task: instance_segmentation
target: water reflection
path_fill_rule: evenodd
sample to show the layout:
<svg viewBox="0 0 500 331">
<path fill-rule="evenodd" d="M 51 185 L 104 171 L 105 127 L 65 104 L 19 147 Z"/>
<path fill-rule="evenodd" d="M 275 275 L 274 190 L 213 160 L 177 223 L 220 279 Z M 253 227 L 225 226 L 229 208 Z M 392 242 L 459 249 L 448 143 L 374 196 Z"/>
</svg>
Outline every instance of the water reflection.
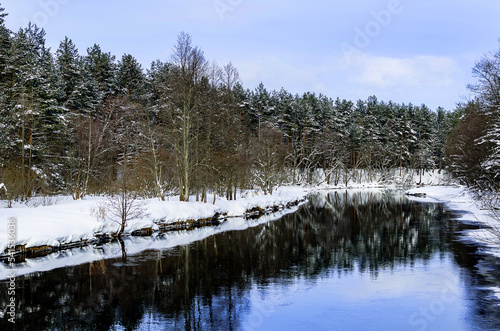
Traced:
<svg viewBox="0 0 500 331">
<path fill-rule="evenodd" d="M 360 297 L 372 295 L 371 299 L 381 300 L 380 289 L 386 286 L 383 293 L 398 291 L 398 301 L 382 300 L 378 305 L 401 306 L 400 321 L 407 329 L 418 329 L 427 321 L 417 314 L 411 324 L 411 313 L 430 302 L 419 291 L 419 285 L 441 288 L 430 283 L 444 266 L 460 288 L 459 300 L 450 305 L 455 313 L 466 316 L 456 327 L 484 327 L 485 323 L 495 323 L 497 313 L 491 303 L 491 293 L 480 288 L 499 285 L 493 261 L 487 263 L 495 272 L 487 272 L 489 280 L 476 270 L 485 260 L 475 254 L 476 247 L 462 244 L 455 236 L 464 226 L 450 221 L 442 205 L 412 203 L 396 191 L 363 192 L 349 191 L 335 191 L 314 196 L 294 214 L 285 215 L 281 219 L 241 231 L 223 232 L 184 246 L 149 251 L 134 255 L 124 254 L 119 258 L 105 260 L 19 277 L 17 281 L 17 326 L 19 330 L 95 330 L 124 329 L 232 330 L 257 327 L 280 328 L 291 315 L 301 313 L 297 301 L 317 300 L 325 311 L 329 309 L 348 316 L 358 307 L 365 307 Z M 320 328 L 330 323 L 333 315 L 326 314 L 322 317 L 308 320 L 307 329 L 315 325 Z M 366 317 L 370 322 L 387 320 L 389 327 L 394 313 L 376 311 L 377 315 Z M 5 281 L 0 284 L 0 293 L 6 293 L 7 285 Z M 7 299 L 0 295 L 0 307 L 6 307 Z M 9 327 L 6 320 L 0 320 L 0 330 Z M 349 299 L 341 300 L 347 287 L 350 291 Z M 390 284 L 397 279 L 404 285 Z M 324 297 L 326 292 L 335 296 Z M 413 305 L 405 301 L 416 300 Z"/>
</svg>

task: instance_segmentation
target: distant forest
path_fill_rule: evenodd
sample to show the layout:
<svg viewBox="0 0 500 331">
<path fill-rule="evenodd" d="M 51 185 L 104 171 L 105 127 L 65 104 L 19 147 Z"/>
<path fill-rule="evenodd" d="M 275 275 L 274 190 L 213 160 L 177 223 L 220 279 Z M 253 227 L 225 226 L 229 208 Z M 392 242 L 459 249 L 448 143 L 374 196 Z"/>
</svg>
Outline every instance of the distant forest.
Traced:
<svg viewBox="0 0 500 331">
<path fill-rule="evenodd" d="M 485 56 L 473 69 L 479 83 L 470 86 L 478 98 L 461 104 L 451 112 L 440 108 L 432 110 L 425 106 L 381 101 L 374 96 L 356 102 L 309 93 L 294 95 L 285 90 L 268 91 L 262 83 L 254 90 L 245 89 L 241 84 L 237 70 L 231 63 L 221 66 L 209 61 L 186 33 L 180 33 L 170 58 L 166 62 L 156 61 L 145 71 L 132 55 L 126 53 L 119 60 L 96 44 L 88 48 L 83 57 L 70 38 L 65 38 L 54 54 L 45 46 L 45 31 L 32 24 L 13 33 L 4 26 L 5 10 L 0 8 L 0 181 L 8 190 L 1 193 L 11 199 L 23 201 L 35 195 L 70 194 L 77 200 L 89 194 L 111 194 L 122 187 L 145 196 L 163 199 L 169 194 L 178 194 L 185 201 L 195 194 L 197 200 L 207 201 L 207 191 L 235 198 L 237 189 L 258 188 L 269 194 L 279 184 L 312 183 L 317 173 L 321 173 L 325 182 L 339 185 L 362 175 L 365 180 L 384 181 L 389 174 L 402 176 L 407 172 L 440 171 L 446 168 L 462 182 L 481 189 L 499 190 L 500 142 L 499 102 L 500 98 L 500 53 Z"/>
</svg>

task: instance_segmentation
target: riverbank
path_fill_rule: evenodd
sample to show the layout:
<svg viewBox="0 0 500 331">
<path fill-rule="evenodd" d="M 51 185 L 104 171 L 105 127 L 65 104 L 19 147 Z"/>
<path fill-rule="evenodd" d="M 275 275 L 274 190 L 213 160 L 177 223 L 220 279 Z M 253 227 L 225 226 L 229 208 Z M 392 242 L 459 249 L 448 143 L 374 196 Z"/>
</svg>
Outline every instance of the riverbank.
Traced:
<svg viewBox="0 0 500 331">
<path fill-rule="evenodd" d="M 206 203 L 196 202 L 196 197 L 191 197 L 190 202 L 181 202 L 178 197 L 167 197 L 167 202 L 157 199 L 141 200 L 146 217 L 127 221 L 123 235 L 127 237 L 134 236 L 150 236 L 154 234 L 174 230 L 192 229 L 197 227 L 215 225 L 228 218 L 241 217 L 256 217 L 286 209 L 304 201 L 308 193 L 314 190 L 343 189 L 398 188 L 404 183 L 415 185 L 419 181 L 425 185 L 441 185 L 448 180 L 446 174 L 435 171 L 426 172 L 420 177 L 414 172 L 405 170 L 400 177 L 398 169 L 369 177 L 362 171 L 356 171 L 347 184 L 325 185 L 326 174 L 319 172 L 314 175 L 317 185 L 308 187 L 302 186 L 287 186 L 279 187 L 269 196 L 258 190 L 238 191 L 237 199 L 229 201 L 223 197 L 217 197 L 215 203 Z M 103 217 L 103 208 L 109 207 L 109 198 L 88 196 L 81 200 L 74 200 L 69 196 L 31 198 L 27 203 L 14 203 L 12 208 L 5 208 L 7 201 L 0 201 L 0 258 L 7 256 L 7 248 L 12 247 L 8 232 L 9 221 L 15 225 L 15 254 L 27 257 L 35 257 L 70 248 L 84 246 L 109 240 L 119 231 L 120 224 Z M 213 196 L 208 196 L 208 201 L 213 202 Z"/>
<path fill-rule="evenodd" d="M 500 258 L 500 227 L 499 220 L 492 216 L 491 211 L 481 206 L 481 203 L 475 200 L 468 189 L 462 186 L 426 186 L 424 187 L 412 189 L 405 192 L 409 199 L 421 202 L 429 202 L 433 203 L 437 202 L 444 203 L 447 208 L 458 213 L 457 219 L 463 222 L 474 223 L 480 225 L 480 229 L 474 230 L 469 230 L 463 234 L 463 239 L 467 241 L 472 241 L 481 244 L 488 249 L 488 252 Z"/>
<path fill-rule="evenodd" d="M 120 224 L 102 218 L 102 207 L 107 201 L 105 197 L 89 197 L 76 201 L 67 196 L 33 199 L 27 204 L 17 204 L 12 208 L 1 208 L 0 226 L 6 230 L 0 232 L 0 256 L 7 256 L 7 249 L 13 245 L 9 240 L 8 225 L 14 224 L 11 232 L 15 238 L 15 255 L 24 254 L 31 256 L 36 256 L 67 248 L 86 246 L 113 236 L 118 232 Z M 221 197 L 217 198 L 215 203 L 187 202 L 181 202 L 178 197 L 172 197 L 167 201 L 152 199 L 142 201 L 146 217 L 128 221 L 123 236 L 136 236 L 151 235 L 160 231 L 164 231 L 216 224 L 224 219 L 238 217 L 257 216 L 285 209 L 298 204 L 304 200 L 310 190 L 302 187 L 294 187 L 281 187 L 274 191 L 272 195 L 265 195 L 257 191 L 248 191 L 240 192 L 238 199 L 229 201 Z"/>
<path fill-rule="evenodd" d="M 107 198 L 99 197 L 88 197 L 82 200 L 75 201 L 68 197 L 32 200 L 27 204 L 18 204 L 11 208 L 0 208 L 0 225 L 7 230 L 9 219 L 14 219 L 16 226 L 16 252 L 20 261 L 18 273 L 23 274 L 36 271 L 50 270 L 61 266 L 77 264 L 118 257 L 124 254 L 130 255 L 149 249 L 162 249 L 190 243 L 224 231 L 243 230 L 267 222 L 278 219 L 286 214 L 295 212 L 310 192 L 321 190 L 349 190 L 398 189 L 394 185 L 386 186 L 366 183 L 347 187 L 318 186 L 314 187 L 280 187 L 271 195 L 264 195 L 256 191 L 239 192 L 237 200 L 229 201 L 223 198 L 218 198 L 215 204 L 196 202 L 180 202 L 178 197 L 171 197 L 167 202 L 154 199 L 144 201 L 149 214 L 147 218 L 128 222 L 123 238 L 119 240 L 112 239 L 112 235 L 118 231 L 119 224 L 100 220 L 95 213 Z M 406 191 L 408 199 L 432 203 L 438 202 L 445 203 L 448 208 L 460 212 L 460 220 L 466 222 L 482 222 L 485 226 L 492 223 L 485 210 L 481 210 L 464 187 L 452 186 L 434 186 L 430 185 Z M 489 230 L 481 229 L 464 233 L 464 239 L 489 243 L 494 254 L 496 246 L 492 244 L 495 238 Z M 8 231 L 0 231 L 0 248 L 6 258 Z M 0 263 L 0 279 L 7 277 L 10 270 L 7 265 Z"/>
</svg>

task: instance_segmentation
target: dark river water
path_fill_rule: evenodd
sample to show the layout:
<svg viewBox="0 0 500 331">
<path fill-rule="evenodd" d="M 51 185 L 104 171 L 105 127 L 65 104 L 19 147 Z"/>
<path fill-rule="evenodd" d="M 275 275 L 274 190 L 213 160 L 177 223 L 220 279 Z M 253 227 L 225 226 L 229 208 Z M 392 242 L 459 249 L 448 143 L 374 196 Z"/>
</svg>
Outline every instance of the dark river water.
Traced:
<svg viewBox="0 0 500 331">
<path fill-rule="evenodd" d="M 473 224 L 463 224 L 451 219 L 456 216 L 439 204 L 423 204 L 407 200 L 399 191 L 380 191 L 376 192 L 336 191 L 315 194 L 295 212 L 270 222 L 242 230 L 218 233 L 183 246 L 151 250 L 48 271 L 28 274 L 16 277 L 16 330 L 345 330 L 500 330 L 500 301 L 496 295 L 500 290 L 500 272 L 497 258 L 481 253 L 481 247 L 460 240 L 460 232 L 474 228 Z M 2 280 L 0 286 L 0 310 L 8 305 L 9 280 Z M 0 330 L 13 329 L 6 316 L 0 322 Z"/>
</svg>

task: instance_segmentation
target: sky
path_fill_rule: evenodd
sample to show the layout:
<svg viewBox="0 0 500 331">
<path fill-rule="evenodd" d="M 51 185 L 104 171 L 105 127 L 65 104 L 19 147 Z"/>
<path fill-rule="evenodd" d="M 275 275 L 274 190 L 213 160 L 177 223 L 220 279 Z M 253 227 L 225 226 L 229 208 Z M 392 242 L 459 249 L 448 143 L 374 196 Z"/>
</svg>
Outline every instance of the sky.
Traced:
<svg viewBox="0 0 500 331">
<path fill-rule="evenodd" d="M 500 0 L 313 0 L 305 1 L 283 0 L 98 0 L 0 0 L 1 5 L 9 15 L 6 19 L 6 26 L 14 32 L 25 26 L 31 21 L 47 31 L 47 44 L 54 53 L 66 35 L 73 40 L 82 55 L 86 55 L 86 48 L 98 43 L 104 51 L 112 53 L 119 60 L 123 54 L 132 54 L 146 70 L 154 60 L 169 61 L 179 33 L 183 31 L 191 35 L 194 44 L 200 47 L 208 60 L 217 62 L 221 66 L 231 62 L 238 70 L 244 87 L 253 89 L 262 81 L 268 90 L 284 88 L 294 94 L 308 92 L 321 93 L 329 97 L 356 100 L 375 95 L 380 100 L 404 103 L 425 104 L 433 110 L 440 106 L 450 110 L 471 96 L 466 86 L 475 82 L 472 72 L 473 65 L 485 54 L 499 49 L 500 27 Z"/>
</svg>

